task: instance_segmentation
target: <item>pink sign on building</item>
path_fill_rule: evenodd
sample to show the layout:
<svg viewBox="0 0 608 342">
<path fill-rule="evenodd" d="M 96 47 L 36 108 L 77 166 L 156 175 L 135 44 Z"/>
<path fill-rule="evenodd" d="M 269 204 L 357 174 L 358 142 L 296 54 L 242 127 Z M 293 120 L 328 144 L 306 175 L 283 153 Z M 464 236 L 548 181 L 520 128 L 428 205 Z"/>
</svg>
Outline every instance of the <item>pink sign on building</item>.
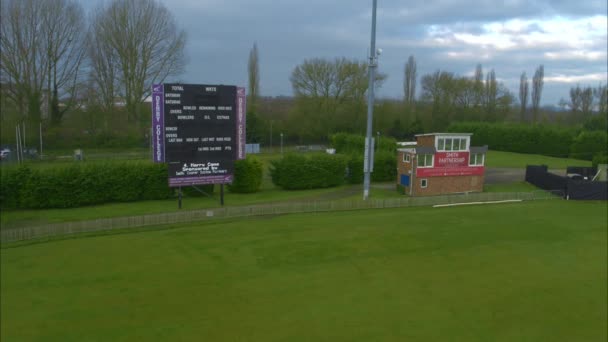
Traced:
<svg viewBox="0 0 608 342">
<path fill-rule="evenodd" d="M 481 165 L 469 166 L 469 159 L 470 153 L 468 152 L 437 152 L 434 154 L 433 167 L 418 167 L 416 170 L 416 177 L 459 176 L 480 175 L 484 175 L 484 166 Z"/>
</svg>

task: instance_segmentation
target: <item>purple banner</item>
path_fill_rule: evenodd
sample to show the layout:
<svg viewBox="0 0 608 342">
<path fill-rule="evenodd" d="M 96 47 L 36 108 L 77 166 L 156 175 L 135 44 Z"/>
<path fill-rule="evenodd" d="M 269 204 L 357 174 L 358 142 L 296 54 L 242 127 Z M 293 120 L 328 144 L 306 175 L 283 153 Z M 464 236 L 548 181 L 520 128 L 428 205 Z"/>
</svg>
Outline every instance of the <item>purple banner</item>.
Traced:
<svg viewBox="0 0 608 342">
<path fill-rule="evenodd" d="M 155 84 L 152 88 L 152 129 L 153 161 L 157 163 L 161 163 L 165 161 L 164 117 L 164 88 L 162 84 Z"/>
<path fill-rule="evenodd" d="M 213 184 L 232 183 L 233 179 L 233 175 L 219 175 L 215 176 L 204 176 L 182 177 L 177 177 L 169 178 L 169 187 L 187 186 L 196 185 Z"/>
<path fill-rule="evenodd" d="M 237 109 L 236 113 L 237 117 L 236 119 L 237 127 L 237 139 L 236 150 L 237 148 L 236 159 L 238 160 L 245 159 L 246 155 L 246 92 L 244 87 L 237 87 Z"/>
</svg>

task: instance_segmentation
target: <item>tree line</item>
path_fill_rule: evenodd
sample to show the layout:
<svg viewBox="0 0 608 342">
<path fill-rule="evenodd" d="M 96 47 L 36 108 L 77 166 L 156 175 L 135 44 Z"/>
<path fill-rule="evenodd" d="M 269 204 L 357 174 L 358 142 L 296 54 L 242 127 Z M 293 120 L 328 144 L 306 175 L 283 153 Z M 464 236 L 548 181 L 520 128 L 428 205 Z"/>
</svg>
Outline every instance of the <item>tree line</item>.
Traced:
<svg viewBox="0 0 608 342">
<path fill-rule="evenodd" d="M 543 64 L 537 67 L 530 81 L 524 71 L 520 77 L 519 94 L 514 94 L 505 85 L 498 81 L 494 68 L 484 73 L 482 65 L 478 64 L 472 77 L 463 76 L 441 69 L 418 78 L 416 58 L 410 55 L 404 65 L 402 100 L 379 100 L 374 109 L 374 129 L 379 134 L 400 138 L 411 138 L 415 134 L 427 131 L 443 131 L 453 122 L 473 121 L 484 122 L 516 122 L 536 124 L 550 122 L 570 125 L 581 124 L 590 129 L 606 129 L 607 113 L 606 97 L 608 93 L 604 84 L 596 88 L 575 86 L 570 90 L 570 102 L 562 101 L 561 106 L 570 111 L 552 112 L 540 107 L 545 73 Z M 305 60 L 294 68 L 290 77 L 294 98 L 288 110 L 283 111 L 284 116 L 268 115 L 258 104 L 250 107 L 248 115 L 248 136 L 254 141 L 268 143 L 273 134 L 267 127 L 270 120 L 276 129 L 288 135 L 291 142 L 326 141 L 331 132 L 340 132 L 364 134 L 365 127 L 367 80 L 367 63 L 343 58 L 329 59 L 314 58 Z M 257 46 L 254 46 L 256 58 L 249 58 L 249 74 L 255 73 L 258 90 L 250 95 L 250 103 L 259 103 L 259 74 Z M 376 81 L 376 86 L 380 87 L 388 75 L 380 74 Z M 593 116 L 593 112 L 602 114 Z"/>
<path fill-rule="evenodd" d="M 42 122 L 49 126 L 60 126 L 66 114 L 84 107 L 94 116 L 90 129 L 108 128 L 118 103 L 123 106 L 127 123 L 144 131 L 150 108 L 142 108 L 143 99 L 149 94 L 152 83 L 162 83 L 167 77 L 178 75 L 185 65 L 185 55 L 186 33 L 178 27 L 170 11 L 157 0 L 114 0 L 102 4 L 87 14 L 77 0 L 4 0 L 2 4 L 2 19 L 0 23 L 0 77 L 3 112 L 11 113 L 15 122 L 37 124 Z"/>
<path fill-rule="evenodd" d="M 14 128 L 9 123 L 44 124 L 46 137 L 65 147 L 87 143 L 93 146 L 120 146 L 145 145 L 150 117 L 149 108 L 142 105 L 152 85 L 178 75 L 184 70 L 186 35 L 178 26 L 171 12 L 157 0 L 109 0 L 87 14 L 77 0 L 6 0 L 1 3 L 0 40 L 0 118 L 3 136 Z M 524 71 L 521 75 L 519 91 L 516 95 L 498 81 L 495 70 L 484 70 L 481 64 L 477 65 L 473 76 L 462 76 L 447 70 L 439 70 L 423 75 L 418 75 L 416 58 L 412 54 L 403 65 L 403 99 L 377 101 L 374 111 L 374 129 L 375 133 L 401 139 L 426 131 L 444 131 L 452 122 L 469 121 L 496 122 L 509 121 L 539 123 L 549 121 L 606 128 L 607 92 L 605 84 L 596 88 L 576 86 L 571 89 L 569 100 L 560 101 L 563 113 L 549 113 L 540 106 L 544 82 L 544 65 L 538 65 L 530 81 Z M 330 135 L 337 132 L 360 134 L 365 133 L 366 97 L 368 82 L 368 66 L 366 61 L 344 58 L 309 58 L 294 67 L 289 78 L 293 93 L 293 98 L 269 100 L 261 97 L 258 45 L 254 43 L 247 62 L 248 92 L 247 132 L 249 142 L 260 142 L 277 146 L 281 132 L 289 143 L 327 142 Z M 378 73 L 375 86 L 380 87 L 389 75 Z M 93 139 L 79 137 L 83 130 L 93 135 Z M 125 132 L 121 140 L 112 135 L 118 131 Z M 71 125 L 63 125 L 67 116 Z"/>
</svg>

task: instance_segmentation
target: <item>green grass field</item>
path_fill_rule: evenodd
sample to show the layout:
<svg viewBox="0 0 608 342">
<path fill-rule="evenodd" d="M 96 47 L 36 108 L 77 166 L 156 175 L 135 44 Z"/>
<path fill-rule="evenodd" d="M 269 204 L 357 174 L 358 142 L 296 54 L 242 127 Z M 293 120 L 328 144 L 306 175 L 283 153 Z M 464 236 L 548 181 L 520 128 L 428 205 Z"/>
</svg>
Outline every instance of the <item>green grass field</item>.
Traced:
<svg viewBox="0 0 608 342">
<path fill-rule="evenodd" d="M 177 199 L 133 202 L 123 203 L 112 203 L 85 207 L 61 209 L 19 210 L 4 210 L 0 216 L 0 229 L 9 229 L 18 227 L 42 225 L 44 224 L 118 217 L 144 215 L 179 211 Z M 285 191 L 275 187 L 271 188 L 266 188 L 257 193 L 249 194 L 239 194 L 225 193 L 225 206 L 233 206 L 295 202 L 339 200 L 360 200 L 362 196 L 362 185 L 345 185 L 340 187 L 321 189 L 290 191 Z M 182 204 L 182 210 L 193 210 L 220 207 L 218 189 L 211 198 L 207 197 L 194 197 L 184 198 Z M 523 192 L 538 191 L 536 187 L 524 182 L 503 184 L 492 184 L 484 186 L 484 192 Z M 395 190 L 394 183 L 372 183 L 371 195 L 375 199 L 403 198 L 403 196 Z"/>
<path fill-rule="evenodd" d="M 442 208 L 415 208 L 264 217 L 247 221 L 234 220 L 184 226 L 169 229 L 55 241 L 1 249 L 1 341 L 154 341 L 158 340 L 235 341 L 605 341 L 607 337 L 607 202 L 581 202 L 554 200 L 511 204 Z"/>
</svg>

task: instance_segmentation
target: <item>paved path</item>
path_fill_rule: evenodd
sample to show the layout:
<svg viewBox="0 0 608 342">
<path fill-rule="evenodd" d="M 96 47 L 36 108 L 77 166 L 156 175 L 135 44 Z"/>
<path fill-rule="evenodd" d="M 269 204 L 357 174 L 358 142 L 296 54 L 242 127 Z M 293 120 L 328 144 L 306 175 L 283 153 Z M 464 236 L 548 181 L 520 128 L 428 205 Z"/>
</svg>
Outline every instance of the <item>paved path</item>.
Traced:
<svg viewBox="0 0 608 342">
<path fill-rule="evenodd" d="M 521 182 L 525 181 L 525 168 L 486 168 L 485 173 L 485 184 L 503 184 L 508 183 Z M 549 172 L 558 175 L 562 176 L 566 174 L 566 170 L 556 169 L 550 169 Z"/>
<path fill-rule="evenodd" d="M 525 169 L 511 168 L 486 168 L 485 173 L 485 184 L 501 184 L 519 182 L 523 182 L 525 179 Z"/>
</svg>

